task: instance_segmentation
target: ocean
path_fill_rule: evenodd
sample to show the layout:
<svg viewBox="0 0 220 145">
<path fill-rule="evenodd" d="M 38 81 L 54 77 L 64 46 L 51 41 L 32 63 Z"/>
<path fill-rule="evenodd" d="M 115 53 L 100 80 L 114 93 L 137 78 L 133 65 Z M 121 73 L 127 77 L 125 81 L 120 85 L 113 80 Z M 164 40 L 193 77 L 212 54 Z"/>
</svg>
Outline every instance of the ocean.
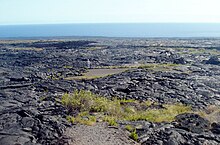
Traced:
<svg viewBox="0 0 220 145">
<path fill-rule="evenodd" d="M 98 24 L 52 24 L 30 25 L 0 25 L 0 38 L 6 38 L 37 37 L 47 37 L 78 36 L 84 36 L 105 37 L 144 37 L 148 38 L 157 37 L 220 37 L 220 23 L 114 23 L 109 23 L 107 24 L 103 23 Z"/>
</svg>

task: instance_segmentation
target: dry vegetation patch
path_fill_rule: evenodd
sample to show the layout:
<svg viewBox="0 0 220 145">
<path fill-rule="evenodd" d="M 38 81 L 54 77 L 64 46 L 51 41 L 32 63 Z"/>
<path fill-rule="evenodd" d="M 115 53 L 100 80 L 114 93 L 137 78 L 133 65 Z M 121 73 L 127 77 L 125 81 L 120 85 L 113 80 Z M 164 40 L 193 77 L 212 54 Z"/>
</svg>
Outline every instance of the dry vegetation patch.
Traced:
<svg viewBox="0 0 220 145">
<path fill-rule="evenodd" d="M 11 47 L 7 49 L 9 49 L 15 51 L 43 51 L 43 48 L 27 47 Z"/>
<path fill-rule="evenodd" d="M 92 125 L 96 123 L 94 122 L 101 121 L 105 121 L 112 125 L 117 125 L 117 121 L 120 120 L 134 121 L 139 120 L 144 120 L 154 122 L 169 122 L 173 121 L 176 115 L 184 113 L 191 112 L 191 107 L 182 104 L 162 105 L 162 107 L 158 109 L 154 108 L 155 104 L 151 102 L 147 101 L 142 102 L 135 100 L 121 100 L 115 98 L 111 100 L 101 96 L 91 93 L 93 92 L 87 91 L 82 90 L 80 91 L 76 91 L 71 94 L 64 94 L 62 98 L 62 104 L 67 107 L 70 116 L 67 117 L 68 120 L 73 123 L 78 123 Z"/>
</svg>

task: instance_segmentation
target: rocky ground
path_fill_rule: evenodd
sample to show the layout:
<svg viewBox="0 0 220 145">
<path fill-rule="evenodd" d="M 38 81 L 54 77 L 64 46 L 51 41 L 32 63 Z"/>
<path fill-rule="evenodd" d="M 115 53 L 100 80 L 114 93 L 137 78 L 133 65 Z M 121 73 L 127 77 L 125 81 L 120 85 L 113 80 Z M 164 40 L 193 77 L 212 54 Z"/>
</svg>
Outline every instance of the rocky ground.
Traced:
<svg viewBox="0 0 220 145">
<path fill-rule="evenodd" d="M 70 138 L 66 131 L 71 130 L 72 125 L 66 119 L 67 111 L 59 101 L 64 92 L 71 92 L 77 89 L 89 90 L 95 93 L 100 94 L 109 98 L 114 97 L 129 99 L 148 100 L 161 103 L 182 103 L 187 105 L 191 105 L 193 109 L 205 109 L 210 106 L 220 106 L 220 63 L 219 59 L 220 53 L 220 39 L 136 39 L 102 38 L 89 38 L 71 39 L 28 40 L 0 40 L 0 47 L 0 144 L 4 145 L 23 144 L 68 144 Z M 218 111 L 213 122 L 192 114 L 185 114 L 176 117 L 176 121 L 171 123 L 153 123 L 145 121 L 129 122 L 119 122 L 119 130 L 126 124 L 133 124 L 137 129 L 139 143 L 144 144 L 220 144 L 220 128 L 219 119 L 220 114 Z M 88 67 L 95 68 L 118 67 L 129 68 L 125 72 L 91 80 L 70 80 L 65 78 L 80 76 L 88 70 Z M 105 128 L 116 142 L 121 139 L 114 136 L 111 131 Z M 69 134 L 82 135 L 73 132 Z"/>
</svg>

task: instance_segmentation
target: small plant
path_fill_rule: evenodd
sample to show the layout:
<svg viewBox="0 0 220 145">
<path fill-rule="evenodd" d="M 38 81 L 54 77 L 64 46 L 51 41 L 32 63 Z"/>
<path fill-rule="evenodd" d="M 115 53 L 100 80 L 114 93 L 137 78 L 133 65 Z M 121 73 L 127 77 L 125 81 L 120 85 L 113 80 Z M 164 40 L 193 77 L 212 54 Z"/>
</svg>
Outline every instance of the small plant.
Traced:
<svg viewBox="0 0 220 145">
<path fill-rule="evenodd" d="M 95 46 L 97 47 L 91 47 L 85 48 L 88 50 L 93 51 L 103 49 L 103 47 L 99 46 Z"/>
<path fill-rule="evenodd" d="M 125 129 L 130 132 L 134 131 L 134 127 L 131 125 L 127 125 L 126 124 Z"/>
<path fill-rule="evenodd" d="M 138 133 L 137 135 L 136 130 L 135 130 L 132 132 L 131 133 L 129 137 L 134 140 L 137 141 L 138 139 Z"/>
<path fill-rule="evenodd" d="M 121 102 L 119 103 L 133 103 L 137 102 L 137 100 L 131 99 L 123 99 L 119 101 Z"/>
<path fill-rule="evenodd" d="M 71 116 L 67 116 L 66 118 L 68 122 L 73 123 L 75 123 L 75 118 Z"/>
<path fill-rule="evenodd" d="M 90 126 L 95 125 L 96 121 L 96 117 L 94 116 L 84 116 L 82 117 L 78 116 L 77 115 L 76 120 L 75 122 L 80 124 L 89 125 Z"/>
<path fill-rule="evenodd" d="M 43 96 L 38 99 L 41 101 L 41 102 L 45 100 L 46 100 L 47 97 L 45 96 Z"/>
<path fill-rule="evenodd" d="M 109 126 L 117 126 L 118 125 L 114 117 L 112 117 L 106 116 L 104 119 L 104 121 L 108 122 Z"/>
<path fill-rule="evenodd" d="M 79 113 L 76 117 L 71 116 L 67 116 L 66 118 L 68 122 L 69 121 L 71 123 L 78 123 L 86 125 L 94 125 L 96 122 L 96 117 L 94 116 L 89 115 L 88 112 L 83 112 Z"/>
<path fill-rule="evenodd" d="M 66 65 L 64 66 L 63 67 L 63 68 L 70 69 L 74 67 Z"/>
<path fill-rule="evenodd" d="M 152 103 L 152 102 L 148 100 L 144 102 L 147 107 L 148 107 L 153 104 Z"/>
<path fill-rule="evenodd" d="M 135 107 L 131 106 L 128 106 L 124 108 L 124 112 L 130 114 L 135 113 L 136 112 Z"/>
</svg>

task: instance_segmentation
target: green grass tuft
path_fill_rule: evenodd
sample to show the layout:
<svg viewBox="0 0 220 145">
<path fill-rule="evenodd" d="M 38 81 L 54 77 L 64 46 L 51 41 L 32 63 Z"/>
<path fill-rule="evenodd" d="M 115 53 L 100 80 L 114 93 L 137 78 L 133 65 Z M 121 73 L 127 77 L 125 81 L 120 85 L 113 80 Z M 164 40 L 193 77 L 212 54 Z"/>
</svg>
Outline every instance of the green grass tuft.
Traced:
<svg viewBox="0 0 220 145">
<path fill-rule="evenodd" d="M 137 135 L 136 130 L 135 130 L 132 132 L 131 133 L 129 137 L 134 140 L 137 141 L 138 139 L 138 133 Z"/>
<path fill-rule="evenodd" d="M 114 117 L 106 116 L 104 118 L 105 123 L 106 122 L 108 122 L 109 126 L 117 126 L 118 125 Z"/>
<path fill-rule="evenodd" d="M 131 125 L 126 125 L 125 128 L 127 131 L 132 132 L 134 131 L 134 127 Z"/>
<path fill-rule="evenodd" d="M 69 121 L 71 123 L 75 123 L 75 118 L 71 116 L 67 116 L 66 118 L 68 122 Z"/>
<path fill-rule="evenodd" d="M 97 119 L 105 121 L 114 126 L 117 125 L 117 120 L 124 120 L 131 121 L 144 120 L 154 122 L 169 122 L 173 121 L 176 115 L 184 113 L 191 112 L 191 107 L 181 104 L 163 105 L 164 109 L 151 109 L 152 102 L 148 101 L 142 102 L 135 100 L 122 100 L 114 98 L 111 100 L 101 96 L 95 94 L 89 91 L 85 91 L 81 90 L 82 91 L 75 91 L 71 94 L 64 94 L 61 101 L 64 106 L 66 106 L 69 111 L 69 113 L 78 111 L 79 113 L 74 116 L 74 122 L 69 118 L 67 119 L 71 122 L 86 124 L 91 124 L 95 123 Z M 96 113 L 95 117 L 90 115 Z"/>
</svg>

